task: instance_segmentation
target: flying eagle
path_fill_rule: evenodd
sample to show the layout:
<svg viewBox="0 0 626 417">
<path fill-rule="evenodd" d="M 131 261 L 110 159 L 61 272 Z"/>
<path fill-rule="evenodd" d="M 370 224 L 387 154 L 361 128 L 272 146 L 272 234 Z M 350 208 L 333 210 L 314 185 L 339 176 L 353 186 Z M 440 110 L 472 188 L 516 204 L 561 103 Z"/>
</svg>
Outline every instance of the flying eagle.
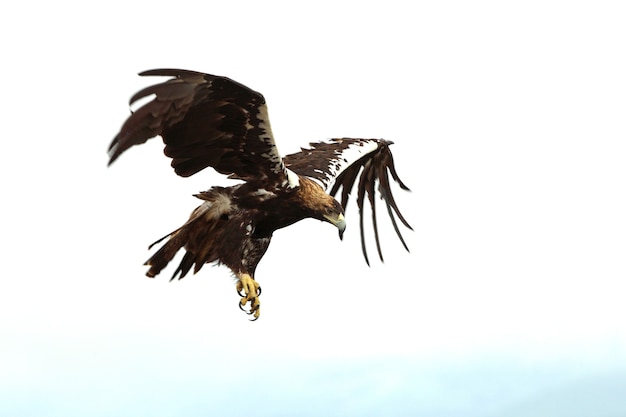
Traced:
<svg viewBox="0 0 626 417">
<path fill-rule="evenodd" d="M 153 278 L 164 269 L 180 249 L 184 247 L 185 253 L 171 279 L 184 277 L 192 268 L 195 274 L 207 263 L 218 263 L 228 266 L 237 278 L 236 288 L 241 297 L 240 308 L 257 319 L 260 313 L 260 287 L 254 276 L 256 268 L 268 248 L 274 231 L 306 218 L 313 218 L 336 225 L 341 239 L 345 228 L 344 210 L 353 187 L 358 181 L 356 198 L 360 213 L 361 244 L 364 257 L 369 266 L 364 236 L 364 202 L 366 195 L 371 207 L 374 234 L 379 256 L 383 260 L 376 221 L 375 184 L 384 202 L 395 231 L 403 245 L 408 250 L 395 217 L 407 228 L 412 229 L 398 209 L 390 188 L 389 173 L 402 189 L 408 190 L 397 174 L 389 147 L 393 142 L 381 139 L 361 139 L 345 138 L 310 144 L 299 152 L 284 157 L 278 152 L 271 129 L 267 106 L 262 95 L 237 82 L 225 77 L 178 69 L 157 69 L 141 72 L 140 76 L 168 76 L 173 78 L 141 90 L 130 99 L 131 104 L 142 98 L 154 97 L 128 117 L 109 147 L 109 166 L 126 150 L 156 136 L 161 136 L 165 145 L 164 154 L 172 159 L 171 165 L 179 176 L 188 177 L 208 167 L 241 182 L 229 187 L 213 187 L 194 196 L 203 201 L 181 227 L 155 242 L 150 247 L 168 239 L 144 264 L 150 267 L 146 275 Z M 341 188 L 341 203 L 334 198 Z"/>
</svg>

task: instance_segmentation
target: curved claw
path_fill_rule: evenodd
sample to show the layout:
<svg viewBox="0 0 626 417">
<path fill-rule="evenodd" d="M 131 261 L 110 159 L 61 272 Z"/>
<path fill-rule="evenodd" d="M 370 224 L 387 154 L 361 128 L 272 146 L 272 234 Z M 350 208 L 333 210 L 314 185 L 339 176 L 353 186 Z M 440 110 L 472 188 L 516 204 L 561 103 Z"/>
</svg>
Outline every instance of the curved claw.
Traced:
<svg viewBox="0 0 626 417">
<path fill-rule="evenodd" d="M 257 297 L 259 297 L 260 296 L 262 291 L 261 290 L 261 286 L 259 285 L 257 289 Z"/>
<path fill-rule="evenodd" d="M 254 315 L 254 318 L 248 320 L 251 321 L 255 321 L 261 316 L 257 314 L 256 314 L 258 310 L 258 306 L 256 309 L 252 309 L 249 311 L 245 310 L 243 305 L 240 303 L 239 302 L 239 307 L 242 311 L 248 315 Z"/>
<path fill-rule="evenodd" d="M 255 314 L 258 309 L 258 307 L 254 309 L 249 310 L 249 311 L 244 308 L 246 306 L 240 302 L 239 301 L 239 306 L 240 310 L 247 314 L 247 315 L 251 315 Z M 251 321 L 255 321 L 260 316 L 257 316 Z"/>
</svg>

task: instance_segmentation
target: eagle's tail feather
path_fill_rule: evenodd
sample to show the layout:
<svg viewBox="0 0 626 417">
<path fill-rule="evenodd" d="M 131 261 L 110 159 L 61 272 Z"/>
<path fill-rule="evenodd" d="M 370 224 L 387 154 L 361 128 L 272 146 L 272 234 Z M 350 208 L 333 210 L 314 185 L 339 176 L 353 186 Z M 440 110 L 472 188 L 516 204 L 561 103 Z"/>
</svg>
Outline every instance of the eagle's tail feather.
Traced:
<svg viewBox="0 0 626 417">
<path fill-rule="evenodd" d="M 187 251 L 185 254 L 178 267 L 174 272 L 170 280 L 171 281 L 175 279 L 178 273 L 179 275 L 179 279 L 182 279 L 191 269 L 195 261 L 196 257 L 192 252 Z"/>
<path fill-rule="evenodd" d="M 198 272 L 205 263 L 218 261 L 217 246 L 221 240 L 220 228 L 218 227 L 221 217 L 230 210 L 230 200 L 224 189 L 220 187 L 215 187 L 196 196 L 206 201 L 194 210 L 189 219 L 184 225 L 150 245 L 150 248 L 166 239 L 165 244 L 144 263 L 150 267 L 146 274 L 150 277 L 155 277 L 163 270 L 182 248 L 186 251 L 180 263 L 172 276 L 171 280 L 177 278 L 182 279 L 193 268 L 194 273 Z"/>
<path fill-rule="evenodd" d="M 169 263 L 180 249 L 184 247 L 187 242 L 189 233 L 186 225 L 153 243 L 150 247 L 160 242 L 166 238 L 170 238 L 158 251 L 144 263 L 151 268 L 147 271 L 146 275 L 150 277 L 154 277 L 160 273 Z M 185 275 L 180 265 L 172 277 L 173 280 L 177 273 L 181 271 L 181 278 Z M 182 261 L 184 262 L 190 253 L 188 251 Z"/>
</svg>

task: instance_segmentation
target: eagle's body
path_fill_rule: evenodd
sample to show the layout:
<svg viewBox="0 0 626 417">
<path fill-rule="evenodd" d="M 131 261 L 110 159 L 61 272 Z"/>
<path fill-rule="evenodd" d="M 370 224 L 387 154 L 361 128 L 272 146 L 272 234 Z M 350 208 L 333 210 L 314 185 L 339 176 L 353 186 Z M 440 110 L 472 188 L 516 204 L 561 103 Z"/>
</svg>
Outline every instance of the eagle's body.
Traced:
<svg viewBox="0 0 626 417">
<path fill-rule="evenodd" d="M 299 187 L 291 191 L 272 193 L 265 191 L 260 192 L 248 183 L 240 184 L 230 187 L 215 187 L 196 195 L 205 202 L 194 210 L 189 219 L 183 226 L 168 236 L 169 240 L 146 263 L 151 266 L 147 274 L 151 277 L 155 277 L 184 245 L 186 253 L 172 278 L 183 278 L 194 264 L 195 273 L 206 263 L 219 262 L 227 266 L 236 274 L 248 273 L 252 277 L 260 260 L 269 245 L 273 232 L 306 218 L 314 218 L 325 220 L 323 216 L 326 207 L 323 203 L 328 202 L 330 209 L 340 213 L 344 212 L 337 202 L 323 191 L 320 185 L 302 176 Z M 311 199 L 310 195 L 319 194 L 319 199 Z"/>
<path fill-rule="evenodd" d="M 410 227 L 397 208 L 390 190 L 388 170 L 401 187 L 407 189 L 397 176 L 389 148 L 391 142 L 375 139 L 335 139 L 328 143 L 316 143 L 298 153 L 282 157 L 276 149 L 263 96 L 228 78 L 184 70 L 151 70 L 140 75 L 167 75 L 176 77 L 166 82 L 149 87 L 136 94 L 130 102 L 149 95 L 156 97 L 131 115 L 113 141 L 109 150 L 112 162 L 127 149 L 160 134 L 165 142 L 165 154 L 173 159 L 172 165 L 178 175 L 190 176 L 209 166 L 221 173 L 244 182 L 230 187 L 215 187 L 196 195 L 202 202 L 183 226 L 156 242 L 167 241 L 146 263 L 150 268 L 146 275 L 153 277 L 160 273 L 180 249 L 185 249 L 185 255 L 172 277 L 182 278 L 192 269 L 197 273 L 204 264 L 217 262 L 228 266 L 238 279 L 237 289 L 243 292 L 240 307 L 250 302 L 250 313 L 258 319 L 260 287 L 253 277 L 258 264 L 268 248 L 274 231 L 306 218 L 330 222 L 338 228 L 341 237 L 345 228 L 344 211 L 350 192 L 358 177 L 357 203 L 361 212 L 361 237 L 363 252 L 368 262 L 363 232 L 363 205 L 366 194 L 370 203 L 377 247 L 382 260 L 377 228 L 374 199 L 376 182 L 396 232 L 406 248 L 394 217 L 394 212 L 406 227 Z M 341 205 L 333 196 L 342 188 Z"/>
</svg>

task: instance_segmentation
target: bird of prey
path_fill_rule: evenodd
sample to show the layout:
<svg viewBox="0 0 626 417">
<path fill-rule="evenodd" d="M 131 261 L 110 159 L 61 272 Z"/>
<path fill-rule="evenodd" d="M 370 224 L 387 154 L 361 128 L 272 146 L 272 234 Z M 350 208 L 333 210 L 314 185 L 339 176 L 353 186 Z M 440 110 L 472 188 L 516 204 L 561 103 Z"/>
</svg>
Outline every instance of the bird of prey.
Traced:
<svg viewBox="0 0 626 417">
<path fill-rule="evenodd" d="M 171 165 L 178 176 L 189 177 L 208 167 L 238 182 L 229 188 L 216 186 L 194 195 L 202 201 L 183 225 L 151 245 L 166 241 L 145 263 L 149 268 L 146 275 L 153 278 L 164 269 L 180 249 L 184 249 L 184 255 L 172 277 L 182 279 L 192 268 L 195 274 L 208 262 L 226 265 L 237 279 L 236 287 L 240 297 L 239 306 L 256 320 L 260 313 L 260 287 L 255 278 L 256 268 L 268 248 L 274 231 L 306 218 L 311 218 L 330 223 L 338 229 L 340 239 L 346 226 L 344 211 L 353 187 L 357 183 L 356 201 L 360 212 L 361 244 L 365 260 L 369 264 L 364 235 L 364 203 L 366 196 L 371 207 L 374 235 L 379 256 L 382 260 L 376 216 L 375 195 L 377 190 L 385 204 L 394 229 L 404 247 L 408 250 L 395 217 L 406 227 L 412 229 L 397 207 L 391 190 L 389 173 L 401 189 L 408 190 L 397 174 L 389 146 L 393 143 L 382 139 L 340 138 L 314 143 L 294 154 L 283 156 L 278 151 L 272 132 L 265 98 L 259 93 L 226 77 L 179 69 L 158 69 L 141 72 L 140 76 L 168 76 L 168 80 L 141 90 L 130 99 L 131 104 L 142 98 L 153 98 L 130 115 L 109 146 L 109 166 L 127 149 L 160 135 L 165 145 L 164 154 L 172 159 Z M 341 203 L 334 198 L 341 188 Z"/>
</svg>

